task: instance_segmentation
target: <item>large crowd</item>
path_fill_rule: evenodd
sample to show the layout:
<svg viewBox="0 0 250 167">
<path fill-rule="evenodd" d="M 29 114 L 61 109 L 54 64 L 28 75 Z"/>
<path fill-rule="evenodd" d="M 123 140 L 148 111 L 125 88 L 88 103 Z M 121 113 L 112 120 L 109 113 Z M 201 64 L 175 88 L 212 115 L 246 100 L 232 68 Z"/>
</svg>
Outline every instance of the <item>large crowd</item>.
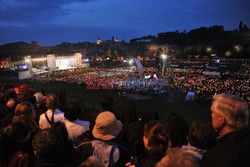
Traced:
<svg viewBox="0 0 250 167">
<path fill-rule="evenodd" d="M 38 76 L 38 78 L 52 82 L 55 82 L 80 85 L 87 87 L 90 83 L 100 89 L 100 80 L 103 85 L 111 84 L 114 89 L 116 85 L 120 88 L 124 88 L 125 92 L 134 92 L 148 94 L 153 94 L 168 93 L 169 87 L 171 87 L 184 93 L 191 91 L 195 91 L 197 101 L 198 100 L 212 100 L 213 95 L 221 93 L 228 93 L 236 95 L 244 99 L 250 104 L 250 79 L 249 75 L 250 71 L 250 63 L 242 63 L 240 69 L 236 71 L 234 71 L 229 68 L 220 73 L 218 76 L 212 75 L 204 75 L 204 69 L 188 68 L 178 69 L 180 68 L 167 68 L 166 72 L 162 76 L 162 71 L 152 67 L 148 68 L 144 68 L 144 74 L 140 75 L 133 69 L 127 67 L 115 68 L 81 68 L 58 71 L 50 73 L 46 73 Z"/>
<path fill-rule="evenodd" d="M 33 88 L 26 84 L 0 86 L 0 167 L 60 166 L 103 167 L 120 167 L 124 166 L 129 167 L 212 167 L 243 167 L 250 166 L 250 131 L 248 126 L 249 116 L 247 103 L 237 96 L 228 94 L 218 94 L 213 97 L 213 102 L 211 106 L 212 128 L 205 124 L 200 122 L 194 122 L 189 126 L 183 117 L 177 114 L 170 115 L 167 121 L 160 120 L 157 112 L 147 111 L 139 118 L 134 104 L 130 102 L 123 106 L 121 111 L 113 111 L 114 102 L 112 96 L 102 95 L 100 102 L 101 110 L 94 112 L 86 112 L 82 102 L 78 98 L 67 99 L 66 94 L 66 90 L 62 89 L 54 94 L 50 94 L 46 95 L 44 90 L 41 92 L 36 92 Z"/>
<path fill-rule="evenodd" d="M 189 69 L 182 71 L 175 72 L 174 81 L 174 86 L 186 92 L 192 90 L 196 92 L 196 95 L 198 99 L 210 99 L 216 94 L 223 93 L 227 93 L 236 95 L 242 98 L 248 102 L 249 105 L 250 103 L 250 79 L 249 75 L 250 71 L 250 64 L 246 63 L 241 65 L 239 71 L 235 72 L 229 70 L 225 71 L 218 76 L 214 76 L 206 75 L 203 74 L 203 70 L 197 69 Z"/>
</svg>

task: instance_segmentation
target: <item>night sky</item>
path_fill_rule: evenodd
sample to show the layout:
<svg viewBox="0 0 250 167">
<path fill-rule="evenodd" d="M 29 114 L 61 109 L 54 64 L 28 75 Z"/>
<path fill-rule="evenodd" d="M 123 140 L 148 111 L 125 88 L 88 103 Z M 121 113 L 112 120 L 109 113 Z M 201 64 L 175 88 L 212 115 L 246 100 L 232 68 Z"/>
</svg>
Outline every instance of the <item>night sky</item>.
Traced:
<svg viewBox="0 0 250 167">
<path fill-rule="evenodd" d="M 240 20 L 250 28 L 250 0 L 0 0 L 0 44 L 21 41 L 29 42 L 36 40 L 41 45 L 51 45 L 58 44 L 62 42 L 81 42 L 88 41 L 93 42 L 99 37 L 104 40 L 109 39 L 114 36 L 121 40 L 129 41 L 131 38 L 140 37 L 147 35 L 156 35 L 160 32 L 173 31 L 177 30 L 181 31 L 186 30 L 188 31 L 192 29 L 204 26 L 223 25 L 226 30 L 230 30 L 237 29 L 239 24 Z"/>
</svg>

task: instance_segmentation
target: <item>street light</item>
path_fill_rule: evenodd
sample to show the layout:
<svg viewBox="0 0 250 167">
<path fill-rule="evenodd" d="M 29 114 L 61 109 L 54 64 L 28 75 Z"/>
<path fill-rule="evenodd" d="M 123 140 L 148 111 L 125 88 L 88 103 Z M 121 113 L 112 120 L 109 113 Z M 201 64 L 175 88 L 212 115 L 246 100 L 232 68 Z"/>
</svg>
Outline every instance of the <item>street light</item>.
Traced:
<svg viewBox="0 0 250 167">
<path fill-rule="evenodd" d="M 131 65 L 133 64 L 133 60 L 131 58 L 129 61 L 130 66 Z"/>
<path fill-rule="evenodd" d="M 168 55 L 162 54 L 161 57 L 163 60 L 162 73 L 162 77 L 164 75 L 165 67 L 167 56 Z"/>
</svg>

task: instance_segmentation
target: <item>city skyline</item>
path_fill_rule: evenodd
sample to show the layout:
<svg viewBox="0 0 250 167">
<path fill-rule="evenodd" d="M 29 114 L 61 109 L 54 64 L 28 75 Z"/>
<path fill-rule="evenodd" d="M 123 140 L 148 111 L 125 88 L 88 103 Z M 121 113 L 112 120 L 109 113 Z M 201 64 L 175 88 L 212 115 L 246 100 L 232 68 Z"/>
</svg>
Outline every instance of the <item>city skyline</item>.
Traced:
<svg viewBox="0 0 250 167">
<path fill-rule="evenodd" d="M 2 0 L 0 3 L 0 45 L 7 43 L 21 41 L 29 42 L 36 41 L 42 45 L 51 45 L 58 44 L 62 42 L 82 42 L 87 41 L 92 42 L 96 41 L 99 36 L 102 39 L 109 39 L 114 36 L 121 40 L 129 41 L 132 38 L 140 37 L 148 35 L 156 35 L 161 32 L 180 30 L 178 31 L 188 31 L 195 28 L 203 27 L 207 27 L 215 25 L 223 25 L 225 30 L 229 30 L 238 29 L 239 22 L 241 21 L 249 27 L 250 25 L 250 13 L 248 9 L 250 5 L 250 1 L 246 0 L 223 0 L 219 1 L 213 0 L 192 0 L 188 1 L 180 0 L 158 0 L 157 2 L 152 0 L 91 0 L 55 0 L 51 1 L 47 0 L 36 1 L 30 0 L 23 0 L 22 2 L 15 0 Z"/>
</svg>

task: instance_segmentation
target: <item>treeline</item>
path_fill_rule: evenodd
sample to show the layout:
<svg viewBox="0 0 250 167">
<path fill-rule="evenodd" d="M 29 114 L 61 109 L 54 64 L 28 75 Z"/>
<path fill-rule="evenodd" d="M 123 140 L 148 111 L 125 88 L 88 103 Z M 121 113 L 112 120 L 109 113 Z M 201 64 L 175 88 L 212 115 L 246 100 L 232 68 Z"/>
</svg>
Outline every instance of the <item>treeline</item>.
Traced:
<svg viewBox="0 0 250 167">
<path fill-rule="evenodd" d="M 169 45 L 171 54 L 179 58 L 184 58 L 190 55 L 201 55 L 205 56 L 213 53 L 219 56 L 230 56 L 230 58 L 250 58 L 250 29 L 240 21 L 239 30 L 227 31 L 224 30 L 223 26 L 202 27 L 187 32 L 185 31 L 181 32 L 177 31 L 171 32 L 161 32 L 156 36 L 150 35 L 131 39 L 129 43 L 124 42 L 116 42 L 112 41 L 104 42 L 98 46 L 96 43 L 84 42 L 73 43 L 63 42 L 61 44 L 53 46 L 39 46 L 36 41 L 29 43 L 23 42 L 19 42 L 2 45 L 0 47 L 0 59 L 9 57 L 13 60 L 22 60 L 24 56 L 31 55 L 34 57 L 46 56 L 47 54 L 66 55 L 73 54 L 77 52 L 90 57 L 94 60 L 96 56 L 108 57 L 114 59 L 119 56 L 128 57 L 134 57 L 139 55 L 145 57 L 154 55 L 154 51 L 148 49 L 148 45 L 161 45 L 165 44 Z"/>
</svg>

